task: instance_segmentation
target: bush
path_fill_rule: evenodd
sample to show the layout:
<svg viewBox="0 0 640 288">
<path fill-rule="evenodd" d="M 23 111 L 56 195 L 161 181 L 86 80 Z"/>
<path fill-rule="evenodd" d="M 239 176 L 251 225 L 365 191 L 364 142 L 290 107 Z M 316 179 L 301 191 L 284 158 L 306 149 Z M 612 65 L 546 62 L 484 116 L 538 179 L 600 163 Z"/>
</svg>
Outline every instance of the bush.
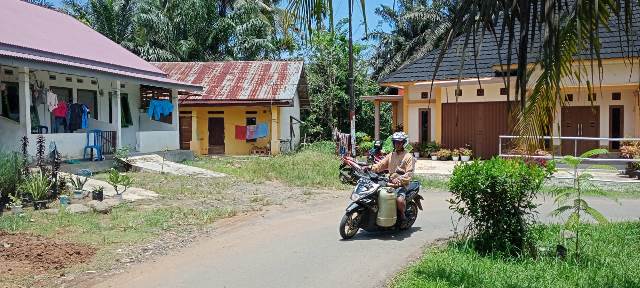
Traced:
<svg viewBox="0 0 640 288">
<path fill-rule="evenodd" d="M 515 255 L 521 253 L 527 245 L 529 237 L 529 228 L 533 221 L 533 214 L 537 206 L 533 200 L 548 175 L 546 170 L 537 165 L 527 164 L 521 160 L 507 160 L 499 158 L 494 158 L 483 162 L 477 161 L 455 167 L 448 187 L 454 196 L 449 200 L 450 209 L 460 214 L 462 218 L 469 219 L 467 231 L 476 250 L 481 253 L 502 253 L 510 255 Z"/>
<path fill-rule="evenodd" d="M 366 141 L 361 143 L 360 143 L 358 147 L 360 151 L 361 154 L 365 154 L 365 153 L 373 148 L 374 144 L 374 143 L 370 141 Z"/>
<path fill-rule="evenodd" d="M 2 152 L 0 155 L 0 198 L 6 197 L 11 194 L 15 196 L 17 188 L 21 182 L 22 178 L 23 160 L 15 153 L 6 153 Z"/>
</svg>

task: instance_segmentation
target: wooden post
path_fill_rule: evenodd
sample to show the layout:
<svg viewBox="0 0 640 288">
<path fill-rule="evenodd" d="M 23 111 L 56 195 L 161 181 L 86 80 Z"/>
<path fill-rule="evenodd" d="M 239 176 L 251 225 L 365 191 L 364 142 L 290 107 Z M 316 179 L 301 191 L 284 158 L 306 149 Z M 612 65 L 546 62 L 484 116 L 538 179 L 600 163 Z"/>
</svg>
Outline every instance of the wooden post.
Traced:
<svg viewBox="0 0 640 288">
<path fill-rule="evenodd" d="M 275 155 L 279 154 L 280 150 L 279 129 L 279 107 L 275 106 L 272 106 L 271 109 L 271 155 Z"/>
<path fill-rule="evenodd" d="M 380 140 L 380 102 L 377 100 L 375 100 L 374 103 L 374 117 L 375 121 L 374 126 L 375 126 L 374 131 L 374 139 L 376 140 Z"/>
</svg>

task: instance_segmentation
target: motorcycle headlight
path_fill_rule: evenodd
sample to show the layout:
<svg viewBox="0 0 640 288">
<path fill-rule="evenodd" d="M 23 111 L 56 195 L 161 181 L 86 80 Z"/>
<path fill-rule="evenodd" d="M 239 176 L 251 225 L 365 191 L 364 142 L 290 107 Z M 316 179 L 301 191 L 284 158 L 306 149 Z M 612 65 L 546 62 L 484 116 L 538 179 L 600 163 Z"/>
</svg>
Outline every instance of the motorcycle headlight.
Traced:
<svg viewBox="0 0 640 288">
<path fill-rule="evenodd" d="M 355 193 L 352 193 L 351 198 L 352 201 L 358 201 L 360 199 L 360 195 Z"/>
</svg>

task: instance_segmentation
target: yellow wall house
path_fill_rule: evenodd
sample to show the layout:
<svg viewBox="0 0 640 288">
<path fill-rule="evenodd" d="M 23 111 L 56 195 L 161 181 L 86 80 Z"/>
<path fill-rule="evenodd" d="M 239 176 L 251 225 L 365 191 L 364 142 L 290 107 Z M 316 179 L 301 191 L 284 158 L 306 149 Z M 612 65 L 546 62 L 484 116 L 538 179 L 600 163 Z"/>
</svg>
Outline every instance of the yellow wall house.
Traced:
<svg viewBox="0 0 640 288">
<path fill-rule="evenodd" d="M 509 111 L 514 111 L 519 103 L 515 95 L 515 71 L 511 69 L 510 106 L 507 97 L 506 76 L 510 69 L 501 69 L 500 59 L 507 59 L 507 43 L 496 43 L 501 37 L 495 38 L 487 31 L 482 41 L 476 41 L 480 47 L 471 47 L 463 54 L 460 49 L 463 45 L 464 37 L 456 40 L 445 54 L 433 81 L 435 68 L 440 48 L 390 74 L 380 81 L 380 85 L 395 88 L 400 92 L 393 95 L 376 95 L 363 98 L 373 102 L 376 108 L 376 123 L 379 123 L 379 106 L 381 102 L 392 102 L 394 125 L 401 125 L 403 130 L 409 134 L 411 142 L 421 143 L 435 141 L 450 149 L 471 145 L 475 156 L 486 158 L 499 154 L 499 135 L 513 135 L 514 121 Z M 566 101 L 553 117 L 553 136 L 616 138 L 634 138 L 640 136 L 640 58 L 630 59 L 629 54 L 634 56 L 639 44 L 636 37 L 629 47 L 625 41 L 616 36 L 619 32 L 616 18 L 612 17 L 612 31 L 600 30 L 602 67 L 602 79 L 599 83 L 599 75 L 582 74 L 583 79 L 595 80 L 593 94 L 589 95 L 585 82 L 579 83 L 572 79 L 563 79 L 564 90 L 560 92 Z M 572 140 L 554 141 L 555 151 L 565 155 L 583 152 L 600 146 L 615 152 L 621 143 L 604 140 L 583 141 L 576 147 Z M 534 70 L 527 89 L 531 89 L 540 71 Z M 640 25 L 633 25 L 631 35 L 640 35 Z M 475 62 L 473 55 L 474 51 L 480 51 Z M 640 14 L 640 9 L 633 9 L 634 13 Z M 533 48 L 531 53 L 535 53 L 539 48 Z M 496 33 L 500 35 L 498 24 Z M 516 57 L 515 47 L 512 56 Z"/>
<path fill-rule="evenodd" d="M 189 149 L 198 154 L 218 154 L 237 155 L 260 154 L 276 154 L 294 149 L 300 143 L 300 110 L 309 106 L 302 61 L 228 61 L 224 62 L 187 62 L 153 63 L 173 79 L 179 79 L 187 83 L 196 83 L 203 88 L 203 92 L 196 94 L 184 91 L 179 92 L 180 106 L 180 149 Z"/>
</svg>

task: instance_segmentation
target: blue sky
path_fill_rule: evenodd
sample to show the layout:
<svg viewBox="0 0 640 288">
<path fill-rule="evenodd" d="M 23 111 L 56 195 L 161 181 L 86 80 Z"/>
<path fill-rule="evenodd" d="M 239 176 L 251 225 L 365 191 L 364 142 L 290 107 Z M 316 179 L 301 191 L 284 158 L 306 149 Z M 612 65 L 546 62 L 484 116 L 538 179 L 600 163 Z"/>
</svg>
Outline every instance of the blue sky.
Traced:
<svg viewBox="0 0 640 288">
<path fill-rule="evenodd" d="M 369 30 L 372 30 L 377 27 L 380 19 L 373 11 L 382 4 L 393 5 L 394 0 L 366 0 L 366 13 Z M 365 30 L 363 25 L 361 25 L 362 21 L 362 12 L 358 0 L 354 0 L 354 40 L 363 39 Z M 336 22 L 341 19 L 348 17 L 348 0 L 334 0 L 334 18 Z M 62 0 L 50 0 L 54 5 L 61 6 Z M 387 30 L 390 28 L 386 25 L 384 25 L 383 29 Z"/>
</svg>

